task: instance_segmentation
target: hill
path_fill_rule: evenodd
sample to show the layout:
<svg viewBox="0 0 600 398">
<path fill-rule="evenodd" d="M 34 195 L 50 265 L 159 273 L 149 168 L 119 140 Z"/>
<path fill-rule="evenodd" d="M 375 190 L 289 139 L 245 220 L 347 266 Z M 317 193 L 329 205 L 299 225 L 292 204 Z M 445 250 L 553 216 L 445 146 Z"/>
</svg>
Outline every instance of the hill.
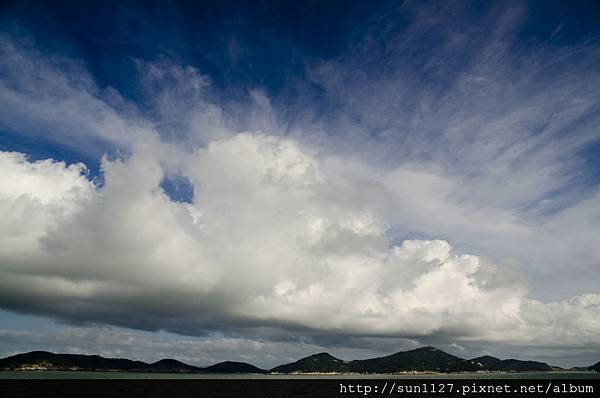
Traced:
<svg viewBox="0 0 600 398">
<path fill-rule="evenodd" d="M 346 362 L 334 357 L 326 352 L 312 355 L 289 364 L 281 365 L 271 369 L 270 373 L 343 373 L 349 371 Z"/>
<path fill-rule="evenodd" d="M 512 359 L 503 360 L 490 356 L 483 356 L 471 359 L 464 359 L 430 346 L 407 351 L 403 351 L 387 356 L 361 360 L 345 361 L 326 353 L 314 354 L 292 363 L 281 365 L 271 369 L 270 373 L 280 373 L 289 374 L 306 373 L 394 373 L 415 371 L 420 372 L 439 372 L 443 373 L 458 372 L 494 371 L 511 372 L 536 371 L 554 371 L 552 367 L 545 363 Z M 105 358 L 97 355 L 59 354 L 43 351 L 35 351 L 27 353 L 14 355 L 0 360 L 0 370 L 69 370 L 147 372 L 188 373 L 269 373 L 249 363 L 226 361 L 204 368 L 194 366 L 172 359 L 165 359 L 149 364 L 144 362 L 120 358 Z M 585 369 L 600 372 L 600 362 Z"/>
<path fill-rule="evenodd" d="M 105 358 L 98 355 L 59 354 L 43 351 L 34 351 L 29 353 L 19 354 L 6 358 L 0 359 L 0 369 L 5 370 L 37 369 L 48 370 L 111 370 L 134 371 L 152 371 L 151 365 L 140 361 L 133 361 L 128 359 L 116 358 Z"/>
<path fill-rule="evenodd" d="M 349 367 L 353 372 L 362 373 L 394 373 L 406 371 L 447 372 L 454 366 L 463 361 L 461 358 L 454 356 L 436 348 L 430 346 L 413 350 L 396 353 L 388 356 L 370 359 L 353 361 L 349 363 Z"/>
<path fill-rule="evenodd" d="M 391 373 L 416 371 L 420 372 L 439 372 L 443 373 L 454 372 L 499 371 L 511 372 L 530 371 L 553 371 L 552 367 L 545 363 L 512 359 L 503 360 L 490 356 L 484 356 L 468 360 L 452 355 L 434 347 L 429 346 L 408 351 L 398 352 L 388 356 L 362 360 L 344 361 L 334 357 L 327 353 L 315 354 L 292 363 L 279 366 L 271 370 L 272 373 Z"/>
<path fill-rule="evenodd" d="M 266 371 L 247 363 L 226 361 L 204 368 L 194 366 L 172 359 L 163 359 L 150 364 L 140 361 L 118 358 L 105 358 L 98 355 L 59 354 L 43 351 L 36 351 L 27 353 L 14 355 L 0 360 L 0 370 L 70 370 L 93 371 L 115 371 L 138 372 L 185 373 L 266 373 Z"/>
<path fill-rule="evenodd" d="M 173 359 L 163 359 L 151 364 L 150 365 L 152 371 L 169 373 L 182 372 L 199 372 L 203 370 L 203 368 L 196 367 Z"/>
<path fill-rule="evenodd" d="M 488 355 L 467 360 L 464 360 L 450 369 L 450 371 L 457 372 L 490 371 L 518 372 L 525 371 L 554 371 L 552 367 L 545 363 L 512 359 L 502 360 Z"/>
<path fill-rule="evenodd" d="M 247 363 L 241 362 L 226 361 L 204 368 L 202 372 L 209 373 L 222 373 L 233 374 L 231 373 L 240 374 L 247 374 L 251 373 L 264 374 L 268 372 L 255 366 Z"/>
<path fill-rule="evenodd" d="M 600 372 L 600 362 L 597 363 L 593 365 L 588 367 L 587 370 L 591 371 Z"/>
<path fill-rule="evenodd" d="M 443 372 L 447 371 L 453 366 L 464 360 L 432 347 L 425 347 L 409 351 L 399 352 L 388 356 L 363 360 L 356 360 L 348 362 L 334 357 L 327 353 L 315 354 L 292 363 L 279 366 L 271 370 L 271 373 L 393 373 L 405 371 L 420 371 Z"/>
</svg>

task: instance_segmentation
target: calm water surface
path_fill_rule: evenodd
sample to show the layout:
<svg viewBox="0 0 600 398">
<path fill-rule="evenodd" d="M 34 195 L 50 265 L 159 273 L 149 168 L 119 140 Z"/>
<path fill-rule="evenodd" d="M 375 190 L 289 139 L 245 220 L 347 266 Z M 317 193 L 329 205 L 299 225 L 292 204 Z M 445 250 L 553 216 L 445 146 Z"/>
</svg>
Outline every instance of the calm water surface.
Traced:
<svg viewBox="0 0 600 398">
<path fill-rule="evenodd" d="M 580 372 L 538 372 L 504 373 L 468 374 L 429 374 L 409 375 L 403 374 L 399 375 L 389 374 L 367 375 L 273 375 L 251 374 L 189 374 L 167 373 L 119 372 L 58 371 L 0 371 L 0 379 L 269 379 L 273 380 L 296 379 L 377 379 L 600 379 L 600 373 Z"/>
</svg>

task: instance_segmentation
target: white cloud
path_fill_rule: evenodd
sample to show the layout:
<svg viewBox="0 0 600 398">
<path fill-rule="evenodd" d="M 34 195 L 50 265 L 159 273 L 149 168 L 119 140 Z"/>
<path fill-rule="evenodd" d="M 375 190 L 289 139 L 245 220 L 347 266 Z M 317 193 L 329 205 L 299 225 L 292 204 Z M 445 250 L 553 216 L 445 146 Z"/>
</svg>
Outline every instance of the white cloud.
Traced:
<svg viewBox="0 0 600 398">
<path fill-rule="evenodd" d="M 10 256 L 16 261 L 32 252 L 38 251 L 40 246 L 39 240 L 45 236 L 47 231 L 62 220 L 72 216 L 82 203 L 93 195 L 94 186 L 83 175 L 86 170 L 84 165 L 80 164 L 66 165 L 62 162 L 56 162 L 49 160 L 34 162 L 29 162 L 24 154 L 12 152 L 2 152 L 0 159 L 0 167 L 2 174 L 0 188 L 0 238 L 4 254 Z"/>
<path fill-rule="evenodd" d="M 0 299 L 6 308 L 35 312 L 73 321 L 88 321 L 194 334 L 206 329 L 241 328 L 248 326 L 283 327 L 352 335 L 413 336 L 451 335 L 454 339 L 540 344 L 554 341 L 570 345 L 598 344 L 598 314 L 600 310 L 598 295 L 587 295 L 560 302 L 544 303 L 526 298 L 525 282 L 515 272 L 488 264 L 478 256 L 457 254 L 447 241 L 406 240 L 400 246 L 390 245 L 382 217 L 369 201 L 345 196 L 345 190 L 322 169 L 317 159 L 305 153 L 296 142 L 273 136 L 246 133 L 212 143 L 192 154 L 180 154 L 185 160 L 182 170 L 196 190 L 194 204 L 172 202 L 159 186 L 165 171 L 151 152 L 134 152 L 128 160 L 103 160 L 104 186 L 93 186 L 82 173 L 83 166 L 46 161 L 32 163 L 16 153 L 0 153 L 1 212 L 14 218 L 20 214 L 12 209 L 28 206 L 31 213 L 20 213 L 21 230 L 2 229 L 0 252 L 2 283 Z M 28 242 L 27 249 L 15 252 L 15 241 Z M 28 225 L 29 219 L 45 221 Z"/>
</svg>

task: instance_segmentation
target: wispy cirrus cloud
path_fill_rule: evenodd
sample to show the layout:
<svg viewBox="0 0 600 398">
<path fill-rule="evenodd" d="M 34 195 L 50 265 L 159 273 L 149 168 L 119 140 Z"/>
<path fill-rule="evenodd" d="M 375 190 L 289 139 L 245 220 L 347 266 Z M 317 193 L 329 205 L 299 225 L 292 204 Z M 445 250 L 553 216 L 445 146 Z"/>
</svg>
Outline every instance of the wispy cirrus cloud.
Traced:
<svg viewBox="0 0 600 398">
<path fill-rule="evenodd" d="M 314 129 L 299 128 L 301 139 L 317 142 L 323 152 L 349 153 L 374 166 L 368 173 L 382 175 L 381 169 L 395 171 L 386 176 L 385 186 L 395 195 L 393 209 L 387 216 L 405 238 L 413 234 L 431 237 L 445 237 L 467 250 L 482 252 L 498 261 L 513 261 L 530 271 L 531 284 L 537 296 L 567 295 L 580 290 L 592 291 L 597 283 L 592 271 L 598 263 L 594 233 L 587 221 L 575 240 L 565 236 L 555 223 L 572 211 L 588 211 L 586 218 L 593 221 L 597 216 L 590 206 L 598 201 L 598 187 L 592 149 L 597 147 L 600 134 L 599 102 L 596 93 L 600 84 L 600 75 L 596 67 L 600 54 L 596 38 L 592 37 L 575 45 L 544 37 L 535 37 L 525 44 L 520 36 L 527 22 L 528 10 L 524 4 L 495 6 L 478 15 L 478 23 L 469 23 L 469 5 L 405 5 L 373 21 L 362 37 L 339 59 L 315 62 L 310 69 L 311 81 L 323 89 L 330 111 L 319 117 L 310 117 L 299 123 L 314 123 Z M 581 276 L 560 277 L 575 261 Z"/>
</svg>

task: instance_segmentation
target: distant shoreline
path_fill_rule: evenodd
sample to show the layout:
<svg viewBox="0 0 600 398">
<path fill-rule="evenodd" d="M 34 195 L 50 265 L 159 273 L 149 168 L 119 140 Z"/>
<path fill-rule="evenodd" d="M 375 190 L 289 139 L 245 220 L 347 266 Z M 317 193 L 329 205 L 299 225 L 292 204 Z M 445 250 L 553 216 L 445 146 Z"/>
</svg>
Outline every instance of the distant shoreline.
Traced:
<svg viewBox="0 0 600 398">
<path fill-rule="evenodd" d="M 488 375 L 506 375 L 524 373 L 551 374 L 592 374 L 599 371 L 600 362 L 588 367 L 574 367 L 567 369 L 541 362 L 512 359 L 500 359 L 489 355 L 468 359 L 458 357 L 431 346 L 406 351 L 402 351 L 382 357 L 348 361 L 337 358 L 326 352 L 311 355 L 293 362 L 266 369 L 245 362 L 227 361 L 221 362 L 205 367 L 190 365 L 174 359 L 166 358 L 151 363 L 123 358 L 107 358 L 97 355 L 69 354 L 57 354 L 45 351 L 35 351 L 14 355 L 0 359 L 0 371 L 27 372 L 102 372 L 106 373 L 186 375 L 237 374 L 257 374 L 269 376 L 364 377 L 384 375 L 398 377 L 446 377 L 450 376 L 481 377 Z"/>
<path fill-rule="evenodd" d="M 283 378 L 300 379 L 342 378 L 346 379 L 379 378 L 440 378 L 449 379 L 456 378 L 460 379 L 497 378 L 552 378 L 556 379 L 563 378 L 585 378 L 600 379 L 600 373 L 591 371 L 579 371 L 569 370 L 508 372 L 498 371 L 474 372 L 412 372 L 382 373 L 346 373 L 324 372 L 290 373 L 215 373 L 193 372 L 125 371 L 119 370 L 43 369 L 19 369 L 17 370 L 0 370 L 0 379 L 54 379 L 84 379 L 88 377 L 78 377 L 89 375 L 89 378 L 112 379 L 121 376 L 132 376 L 122 378 L 130 378 L 134 379 L 141 378 L 147 379 L 158 378 L 177 378 L 190 379 L 199 378 L 203 379 L 218 378 L 242 378 L 279 379 Z M 2 377 L 8 375 L 16 377 Z"/>
</svg>

